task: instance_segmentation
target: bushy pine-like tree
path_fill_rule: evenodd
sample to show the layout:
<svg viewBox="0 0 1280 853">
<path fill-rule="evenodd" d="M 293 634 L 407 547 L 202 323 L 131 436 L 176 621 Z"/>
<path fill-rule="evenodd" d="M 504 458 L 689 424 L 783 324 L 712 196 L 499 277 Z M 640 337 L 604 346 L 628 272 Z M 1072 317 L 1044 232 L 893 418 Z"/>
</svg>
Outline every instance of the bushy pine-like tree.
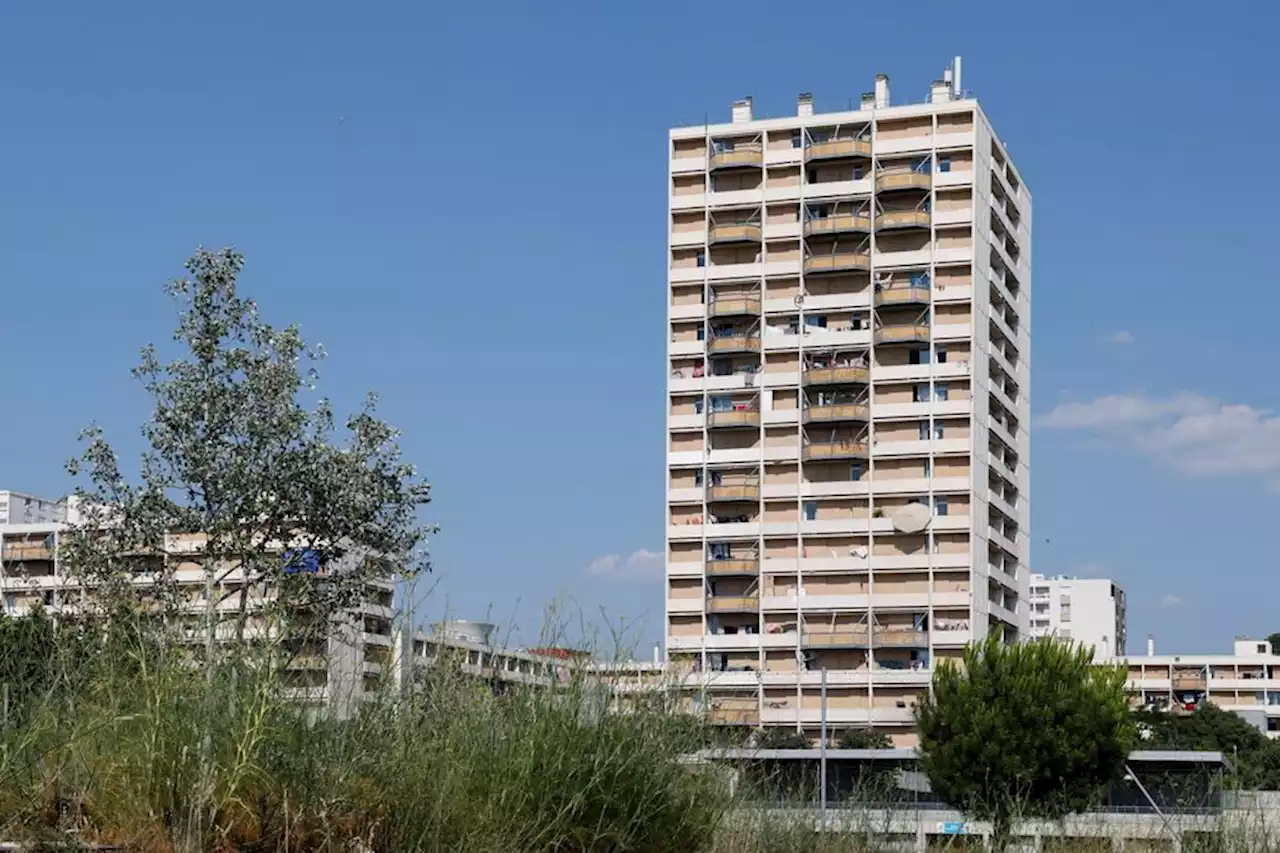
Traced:
<svg viewBox="0 0 1280 853">
<path fill-rule="evenodd" d="M 1049 637 L 1011 646 L 995 635 L 967 648 L 961 666 L 942 660 L 934 674 L 932 694 L 922 698 L 916 709 L 923 767 L 936 794 L 973 819 L 991 821 L 995 848 L 1006 847 L 1014 821 L 1023 818 L 1055 819 L 1094 806 L 1105 787 L 1120 774 L 1134 739 L 1134 728 L 1125 690 L 1124 668 L 1095 665 L 1092 650 Z"/>
</svg>

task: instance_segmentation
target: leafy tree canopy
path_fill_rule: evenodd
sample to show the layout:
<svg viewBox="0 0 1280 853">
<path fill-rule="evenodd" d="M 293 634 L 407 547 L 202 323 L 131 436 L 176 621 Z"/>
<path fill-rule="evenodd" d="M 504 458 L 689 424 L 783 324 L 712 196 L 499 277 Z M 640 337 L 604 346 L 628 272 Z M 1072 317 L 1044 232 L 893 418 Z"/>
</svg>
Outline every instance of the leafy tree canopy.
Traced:
<svg viewBox="0 0 1280 853">
<path fill-rule="evenodd" d="M 1106 785 L 1118 776 L 1134 740 L 1134 728 L 1125 691 L 1126 674 L 1122 668 L 1095 666 L 1092 651 L 1051 637 L 1011 646 L 993 636 L 966 649 L 962 666 L 944 659 L 935 671 L 932 694 L 923 697 L 915 710 L 920 731 L 922 764 L 936 794 L 972 818 L 993 823 L 993 841 L 1000 850 L 1007 844 L 1013 822 L 1020 818 L 1056 819 L 1096 804 Z"/>
<path fill-rule="evenodd" d="M 1141 745 L 1144 749 L 1201 750 L 1221 751 L 1235 766 L 1234 781 L 1237 787 L 1247 789 L 1280 790 L 1280 742 L 1274 741 L 1236 714 L 1222 709 L 1211 703 L 1206 703 L 1190 714 L 1175 714 L 1163 711 L 1143 710 L 1134 713 Z"/>
</svg>

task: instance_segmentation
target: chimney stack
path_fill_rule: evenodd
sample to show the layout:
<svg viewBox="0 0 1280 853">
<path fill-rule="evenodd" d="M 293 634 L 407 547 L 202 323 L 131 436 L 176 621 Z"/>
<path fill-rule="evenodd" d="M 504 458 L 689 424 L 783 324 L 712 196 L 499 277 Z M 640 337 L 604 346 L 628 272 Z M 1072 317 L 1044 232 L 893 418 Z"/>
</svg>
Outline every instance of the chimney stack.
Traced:
<svg viewBox="0 0 1280 853">
<path fill-rule="evenodd" d="M 930 103 L 942 103 L 951 100 L 951 88 L 950 84 L 946 79 L 932 81 L 930 89 Z"/>
<path fill-rule="evenodd" d="M 874 90 L 874 96 L 875 108 L 880 109 L 890 106 L 890 96 L 889 77 L 885 74 L 877 74 L 875 79 Z"/>
<path fill-rule="evenodd" d="M 752 121 L 752 105 L 753 103 L 751 95 L 741 100 L 734 102 L 732 108 L 732 123 L 744 123 Z"/>
<path fill-rule="evenodd" d="M 813 99 L 811 93 L 801 93 L 798 97 L 797 115 L 801 117 L 813 116 Z"/>
<path fill-rule="evenodd" d="M 1153 635 L 1148 635 L 1147 642 L 1147 656 L 1151 657 L 1155 656 L 1155 641 Z"/>
</svg>

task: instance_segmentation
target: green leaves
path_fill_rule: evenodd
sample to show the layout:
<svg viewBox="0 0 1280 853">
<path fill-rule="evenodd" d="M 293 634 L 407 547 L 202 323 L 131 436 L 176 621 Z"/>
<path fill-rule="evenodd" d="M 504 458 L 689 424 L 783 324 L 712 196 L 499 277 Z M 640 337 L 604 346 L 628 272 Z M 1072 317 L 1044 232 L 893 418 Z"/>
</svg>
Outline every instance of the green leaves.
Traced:
<svg viewBox="0 0 1280 853">
<path fill-rule="evenodd" d="M 1135 738 L 1124 688 L 1126 675 L 1121 668 L 1094 666 L 1092 650 L 1048 638 L 1010 646 L 992 636 L 966 650 L 962 667 L 942 660 L 935 673 L 932 692 L 916 706 L 923 766 L 937 795 L 975 819 L 992 821 L 997 841 L 1018 817 L 1056 819 L 1094 804 L 1107 783 L 1118 775 Z"/>
</svg>

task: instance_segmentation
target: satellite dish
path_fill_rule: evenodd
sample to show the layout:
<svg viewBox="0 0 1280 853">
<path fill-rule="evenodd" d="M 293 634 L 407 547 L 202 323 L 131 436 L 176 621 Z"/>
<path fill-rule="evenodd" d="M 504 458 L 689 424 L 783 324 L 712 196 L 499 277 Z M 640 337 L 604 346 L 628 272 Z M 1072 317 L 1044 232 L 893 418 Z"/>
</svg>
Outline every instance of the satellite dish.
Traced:
<svg viewBox="0 0 1280 853">
<path fill-rule="evenodd" d="M 892 513 L 891 521 L 896 531 L 906 533 L 919 533 L 927 527 L 932 517 L 929 507 L 921 503 L 912 502 Z"/>
</svg>

